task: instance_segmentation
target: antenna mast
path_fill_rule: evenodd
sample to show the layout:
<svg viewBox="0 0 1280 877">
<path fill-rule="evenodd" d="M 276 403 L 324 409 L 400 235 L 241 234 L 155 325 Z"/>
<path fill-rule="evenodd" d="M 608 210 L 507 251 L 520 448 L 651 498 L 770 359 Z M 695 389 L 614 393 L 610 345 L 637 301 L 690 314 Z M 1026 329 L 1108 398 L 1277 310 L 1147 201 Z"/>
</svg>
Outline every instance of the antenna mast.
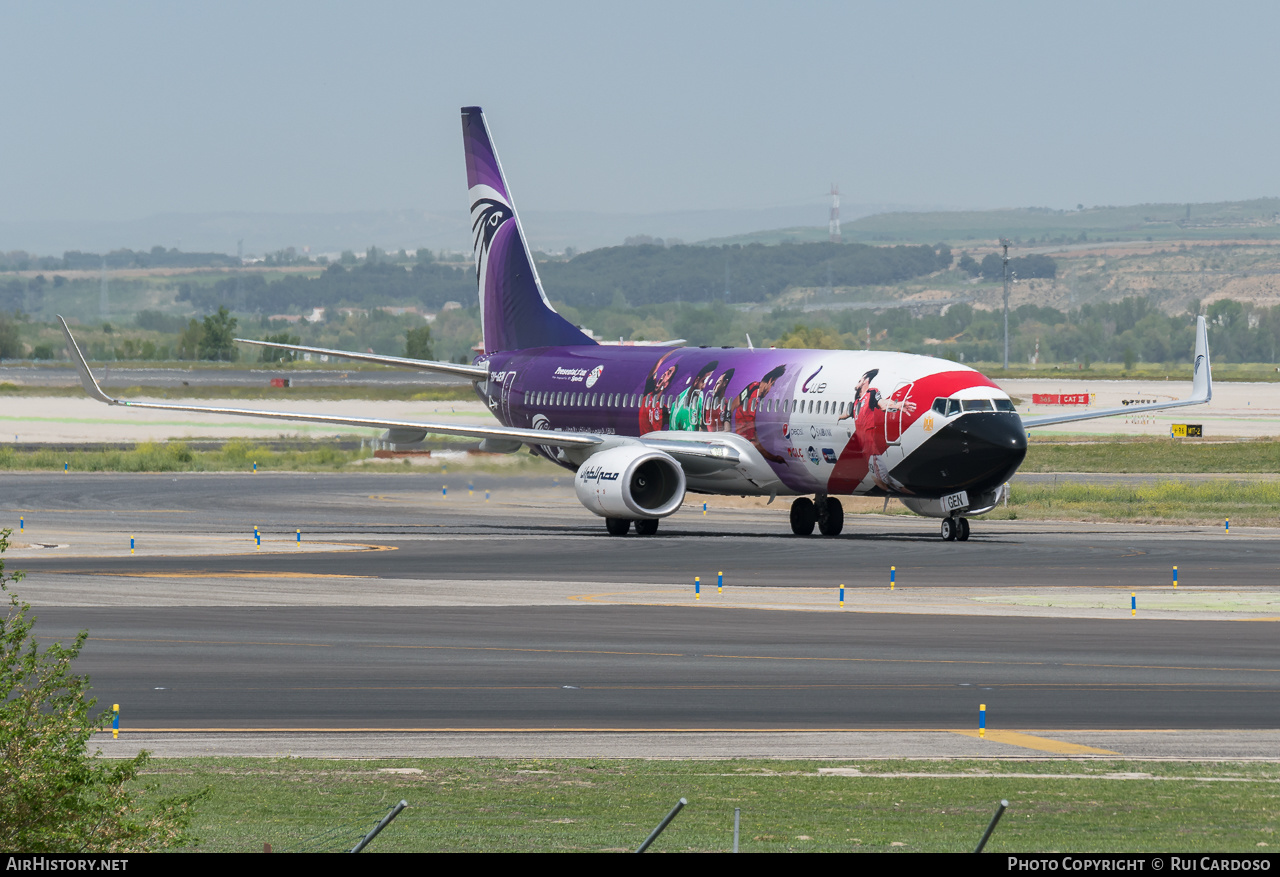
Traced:
<svg viewBox="0 0 1280 877">
<path fill-rule="evenodd" d="M 833 243 L 841 243 L 842 240 L 841 233 L 839 213 L 839 192 L 838 187 L 834 182 L 831 186 L 832 205 L 830 209 L 829 230 L 829 240 Z"/>
</svg>

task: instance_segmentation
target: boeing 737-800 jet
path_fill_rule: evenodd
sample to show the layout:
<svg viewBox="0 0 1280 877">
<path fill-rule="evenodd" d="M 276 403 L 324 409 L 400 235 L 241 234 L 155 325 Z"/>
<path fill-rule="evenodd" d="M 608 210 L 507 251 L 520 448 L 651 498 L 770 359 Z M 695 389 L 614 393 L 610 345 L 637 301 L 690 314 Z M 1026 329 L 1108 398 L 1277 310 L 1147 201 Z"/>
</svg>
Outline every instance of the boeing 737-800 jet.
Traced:
<svg viewBox="0 0 1280 877">
<path fill-rule="evenodd" d="M 462 119 L 484 349 L 471 366 L 238 339 L 246 343 L 468 377 L 500 425 L 468 426 L 126 401 L 106 396 L 94 379 L 67 326 L 61 323 L 87 393 L 111 405 L 238 415 L 384 429 L 391 443 L 415 443 L 432 433 L 479 438 L 481 450 L 510 453 L 525 448 L 573 471 L 577 498 L 616 535 L 656 533 L 659 521 L 679 509 L 687 492 L 792 498 L 790 525 L 797 535 L 841 533 L 844 515 L 837 495 L 895 497 L 918 514 L 941 518 L 942 539 L 966 540 L 970 531 L 968 518 L 992 510 L 1026 453 L 1026 429 L 1057 423 L 1204 403 L 1211 398 L 1211 374 L 1204 317 L 1198 318 L 1191 395 L 1182 400 L 1046 417 L 1020 418 L 1008 394 L 975 369 L 941 359 L 895 352 L 773 349 L 625 347 L 601 345 L 555 312 L 542 287 L 481 109 L 466 107 Z"/>
</svg>

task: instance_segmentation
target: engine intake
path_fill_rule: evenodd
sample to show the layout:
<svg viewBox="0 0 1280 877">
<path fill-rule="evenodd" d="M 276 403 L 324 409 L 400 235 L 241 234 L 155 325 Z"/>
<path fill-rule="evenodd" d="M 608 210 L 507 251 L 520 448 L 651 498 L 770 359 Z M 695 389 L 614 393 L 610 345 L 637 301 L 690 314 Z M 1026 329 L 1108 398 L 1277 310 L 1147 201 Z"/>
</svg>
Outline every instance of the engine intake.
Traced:
<svg viewBox="0 0 1280 877">
<path fill-rule="evenodd" d="M 599 452 L 588 458 L 575 474 L 575 489 L 578 499 L 588 509 L 601 517 L 635 519 L 656 519 L 671 515 L 681 506 L 686 490 L 686 480 L 682 468 L 672 457 L 660 451 L 640 447 L 622 446 Z"/>
</svg>

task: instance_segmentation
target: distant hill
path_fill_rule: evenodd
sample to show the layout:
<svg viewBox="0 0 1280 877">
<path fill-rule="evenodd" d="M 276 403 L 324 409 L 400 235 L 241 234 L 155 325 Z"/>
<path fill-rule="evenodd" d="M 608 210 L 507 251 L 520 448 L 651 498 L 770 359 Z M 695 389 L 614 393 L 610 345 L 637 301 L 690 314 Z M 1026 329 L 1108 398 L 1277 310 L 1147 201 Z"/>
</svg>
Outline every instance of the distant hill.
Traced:
<svg viewBox="0 0 1280 877">
<path fill-rule="evenodd" d="M 1026 242 L 1067 244 L 1084 240 L 1175 240 L 1280 239 L 1280 198 L 1263 198 L 1246 201 L 1193 204 L 1149 204 L 1119 207 L 1092 207 L 1079 210 L 1057 210 L 1049 208 L 1023 208 L 977 211 L 886 212 L 842 222 L 843 240 L 870 243 L 962 244 L 966 242 L 994 240 L 1002 236 Z M 781 228 L 698 242 L 708 245 L 823 241 L 829 236 L 826 225 Z"/>
</svg>

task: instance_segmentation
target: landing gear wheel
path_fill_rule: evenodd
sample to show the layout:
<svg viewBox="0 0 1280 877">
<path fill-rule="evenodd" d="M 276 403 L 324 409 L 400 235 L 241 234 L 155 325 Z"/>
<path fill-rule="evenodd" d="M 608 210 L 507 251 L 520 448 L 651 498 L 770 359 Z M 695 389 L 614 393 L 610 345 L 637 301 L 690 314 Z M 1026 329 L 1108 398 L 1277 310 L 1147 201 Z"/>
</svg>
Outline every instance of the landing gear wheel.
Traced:
<svg viewBox="0 0 1280 877">
<path fill-rule="evenodd" d="M 645 519 L 635 521 L 635 530 L 637 535 L 642 536 L 650 536 L 656 534 L 659 523 L 659 519 Z"/>
<path fill-rule="evenodd" d="M 790 522 L 794 535 L 805 536 L 811 535 L 817 521 L 817 513 L 813 501 L 806 497 L 800 497 L 793 502 L 790 511 Z"/>
<path fill-rule="evenodd" d="M 954 541 L 957 537 L 959 529 L 954 518 L 944 518 L 941 523 L 941 538 L 945 541 Z"/>
<path fill-rule="evenodd" d="M 842 504 L 837 499 L 828 497 L 825 502 L 823 512 L 819 514 L 818 525 L 820 532 L 825 536 L 838 536 L 843 529 L 844 515 Z"/>
<path fill-rule="evenodd" d="M 959 529 L 956 537 L 958 541 L 968 541 L 970 534 L 970 524 L 966 518 L 961 517 L 957 519 Z"/>
<path fill-rule="evenodd" d="M 613 536 L 625 536 L 629 531 L 631 524 L 630 519 L 614 518 L 606 518 L 606 528 L 609 534 Z"/>
</svg>

